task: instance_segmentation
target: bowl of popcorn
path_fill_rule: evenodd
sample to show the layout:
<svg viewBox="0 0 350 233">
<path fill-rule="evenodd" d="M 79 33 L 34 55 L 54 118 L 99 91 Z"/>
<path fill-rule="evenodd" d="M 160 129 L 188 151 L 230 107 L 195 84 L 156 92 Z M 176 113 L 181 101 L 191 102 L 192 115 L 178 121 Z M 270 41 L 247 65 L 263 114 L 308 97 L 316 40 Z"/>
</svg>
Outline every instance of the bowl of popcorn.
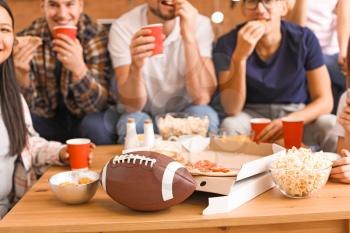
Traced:
<svg viewBox="0 0 350 233">
<path fill-rule="evenodd" d="M 286 152 L 286 154 L 281 156 L 270 164 L 270 171 L 274 182 L 279 190 L 286 196 L 292 198 L 304 198 L 311 197 L 327 183 L 332 166 L 332 162 L 322 151 L 314 153 L 309 149 L 301 148 L 300 149 L 292 148 Z"/>
<path fill-rule="evenodd" d="M 158 129 L 160 134 L 164 140 L 175 140 L 179 137 L 185 135 L 200 135 L 206 137 L 208 130 L 209 124 L 209 120 L 207 116 L 200 116 L 193 114 L 185 113 L 182 112 L 178 113 L 169 113 L 156 116 L 156 121 Z"/>
</svg>

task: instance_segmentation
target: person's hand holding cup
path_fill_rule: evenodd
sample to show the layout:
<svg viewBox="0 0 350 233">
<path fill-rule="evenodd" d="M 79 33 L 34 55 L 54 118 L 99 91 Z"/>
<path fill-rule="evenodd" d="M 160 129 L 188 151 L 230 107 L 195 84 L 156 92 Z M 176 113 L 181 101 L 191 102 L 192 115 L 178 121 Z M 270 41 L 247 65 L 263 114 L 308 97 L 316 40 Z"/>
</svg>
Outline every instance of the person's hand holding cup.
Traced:
<svg viewBox="0 0 350 233">
<path fill-rule="evenodd" d="M 59 156 L 61 161 L 65 163 L 69 162 L 72 170 L 87 170 L 92 160 L 92 156 L 91 149 L 95 148 L 95 144 L 91 143 L 91 139 L 80 138 L 76 138 L 78 139 L 71 139 L 66 141 L 67 146 L 62 149 Z"/>
<path fill-rule="evenodd" d="M 154 47 L 152 50 L 152 56 L 160 55 L 163 54 L 163 41 L 164 37 L 163 30 L 163 24 L 152 24 L 142 27 L 142 29 L 150 30 L 148 31 L 152 32 L 148 35 L 155 38 L 154 43 Z"/>
<path fill-rule="evenodd" d="M 130 44 L 130 49 L 132 57 L 132 65 L 136 66 L 136 68 L 141 69 L 144 64 L 145 58 L 153 56 L 158 56 L 163 54 L 163 41 L 164 37 L 163 30 L 163 24 L 152 24 L 143 27 L 137 32 L 135 34 L 132 39 L 131 46 Z"/>
<path fill-rule="evenodd" d="M 88 69 L 85 63 L 83 55 L 83 48 L 78 39 L 77 38 L 77 27 L 68 25 L 64 26 L 57 26 L 53 28 L 54 44 L 53 51 L 56 52 L 57 58 L 63 65 L 67 69 L 73 73 L 73 82 L 79 82 L 83 78 L 86 73 Z"/>
<path fill-rule="evenodd" d="M 259 143 L 259 136 L 263 129 L 271 123 L 271 120 L 267 118 L 254 118 L 250 120 L 252 132 L 253 141 L 257 143 Z"/>
</svg>

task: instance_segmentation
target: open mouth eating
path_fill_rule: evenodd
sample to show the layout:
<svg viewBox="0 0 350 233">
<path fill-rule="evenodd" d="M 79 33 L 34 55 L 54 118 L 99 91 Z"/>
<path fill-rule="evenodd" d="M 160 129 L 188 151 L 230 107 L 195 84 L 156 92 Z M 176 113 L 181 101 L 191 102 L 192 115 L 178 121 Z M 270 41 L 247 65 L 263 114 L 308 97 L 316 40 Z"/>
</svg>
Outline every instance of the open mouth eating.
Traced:
<svg viewBox="0 0 350 233">
<path fill-rule="evenodd" d="M 161 3 L 162 4 L 168 6 L 174 6 L 174 1 L 172 0 L 162 0 Z"/>
</svg>

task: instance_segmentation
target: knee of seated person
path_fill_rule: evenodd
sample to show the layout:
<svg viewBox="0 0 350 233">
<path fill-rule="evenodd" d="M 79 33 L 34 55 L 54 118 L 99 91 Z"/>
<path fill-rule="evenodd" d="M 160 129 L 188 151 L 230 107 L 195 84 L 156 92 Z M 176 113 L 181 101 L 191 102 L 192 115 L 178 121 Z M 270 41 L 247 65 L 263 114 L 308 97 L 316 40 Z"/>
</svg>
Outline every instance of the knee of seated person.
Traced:
<svg viewBox="0 0 350 233">
<path fill-rule="evenodd" d="M 210 106 L 208 105 L 191 105 L 190 107 L 186 108 L 185 112 L 187 113 L 199 115 L 204 115 L 208 116 L 211 120 L 219 121 L 218 113 Z"/>
<path fill-rule="evenodd" d="M 103 115 L 100 114 L 102 113 L 92 113 L 88 114 L 82 119 L 80 124 L 80 128 L 85 129 L 83 128 L 90 129 L 94 130 L 95 128 L 99 128 L 100 126 L 103 122 Z"/>
<path fill-rule="evenodd" d="M 234 135 L 239 134 L 236 132 L 241 132 L 237 129 L 240 129 L 242 127 L 237 117 L 227 117 L 222 121 L 221 126 L 221 128 L 222 130 L 230 135 Z"/>
<path fill-rule="evenodd" d="M 323 115 L 316 119 L 315 123 L 321 132 L 322 131 L 327 134 L 328 133 L 333 129 L 336 123 L 336 116 L 331 114 L 326 114 L 328 115 Z"/>
<path fill-rule="evenodd" d="M 124 137 L 126 132 L 126 126 L 129 118 L 133 118 L 135 121 L 136 125 L 136 129 L 137 133 L 143 133 L 143 125 L 145 120 L 148 119 L 152 119 L 147 113 L 141 112 L 137 112 L 139 113 L 124 113 L 120 118 L 116 126 L 117 130 L 118 136 Z"/>
<path fill-rule="evenodd" d="M 185 111 L 186 112 L 196 113 L 197 112 L 201 113 L 202 112 L 206 112 L 215 111 L 208 105 L 192 105 L 188 107 L 187 107 Z"/>
<path fill-rule="evenodd" d="M 129 118 L 130 119 L 131 118 L 135 120 L 136 126 L 143 125 L 144 120 L 148 119 L 152 119 L 151 118 L 147 113 L 142 112 L 138 112 L 136 113 L 124 113 L 120 118 L 117 124 L 119 128 L 120 127 L 123 126 L 125 128 Z"/>
<path fill-rule="evenodd" d="M 124 139 L 126 135 L 126 126 L 129 118 L 131 118 L 135 119 L 137 133 L 143 133 L 143 128 L 144 120 L 149 119 L 153 119 L 146 113 L 142 112 L 138 112 L 136 113 L 124 113 L 120 118 L 116 125 L 116 130 L 118 137 L 118 143 L 120 144 L 124 143 Z"/>
<path fill-rule="evenodd" d="M 79 127 L 79 131 L 82 137 L 85 137 L 91 139 L 95 144 L 100 145 L 111 144 L 115 144 L 116 140 L 115 136 L 114 129 L 113 127 L 106 127 L 109 125 L 106 121 L 105 123 L 104 113 L 93 113 L 86 115 L 82 120 Z"/>
<path fill-rule="evenodd" d="M 220 121 L 218 113 L 210 106 L 208 105 L 192 105 L 185 110 L 186 113 L 194 114 L 200 116 L 206 116 L 209 118 L 210 124 L 209 128 L 209 132 L 214 133 L 216 133 L 219 126 Z"/>
</svg>

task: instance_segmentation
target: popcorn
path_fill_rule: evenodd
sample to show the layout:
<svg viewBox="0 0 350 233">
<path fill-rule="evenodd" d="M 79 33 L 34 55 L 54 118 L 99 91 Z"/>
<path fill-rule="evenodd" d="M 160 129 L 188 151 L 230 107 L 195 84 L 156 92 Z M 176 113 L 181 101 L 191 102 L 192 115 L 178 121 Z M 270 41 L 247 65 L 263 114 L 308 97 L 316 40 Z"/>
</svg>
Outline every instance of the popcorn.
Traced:
<svg viewBox="0 0 350 233">
<path fill-rule="evenodd" d="M 331 170 L 332 163 L 322 152 L 312 153 L 311 150 L 303 148 L 299 149 L 293 148 L 286 153 L 286 155 L 280 157 L 271 164 L 270 168 L 273 179 L 280 190 L 287 196 L 296 198 L 301 197 L 308 197 L 315 191 L 321 188 L 327 181 Z"/>
<path fill-rule="evenodd" d="M 204 118 L 191 116 L 184 118 L 178 118 L 174 117 L 170 114 L 166 114 L 165 117 L 163 117 L 159 118 L 158 125 L 158 129 L 159 127 L 160 134 L 164 139 L 168 139 L 174 136 L 177 137 L 184 135 L 200 135 L 205 137 L 207 133 L 209 124 L 209 120 L 207 116 L 203 117 Z"/>
</svg>

